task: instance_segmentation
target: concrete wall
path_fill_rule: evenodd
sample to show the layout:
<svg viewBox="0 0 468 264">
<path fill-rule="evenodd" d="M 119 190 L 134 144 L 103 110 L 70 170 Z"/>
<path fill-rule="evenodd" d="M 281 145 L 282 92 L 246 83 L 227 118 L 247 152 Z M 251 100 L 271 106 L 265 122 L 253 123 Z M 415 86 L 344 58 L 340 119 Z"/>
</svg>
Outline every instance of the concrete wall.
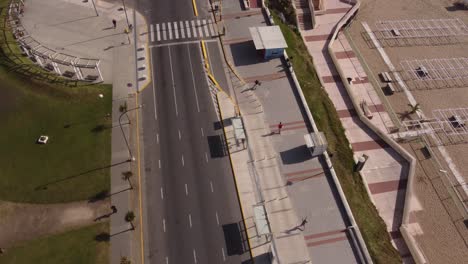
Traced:
<svg viewBox="0 0 468 264">
<path fill-rule="evenodd" d="M 333 51 L 332 46 L 340 30 L 353 16 L 360 6 L 360 1 L 358 1 L 353 7 L 340 21 L 335 29 L 335 31 L 328 46 L 328 52 L 333 61 L 335 66 L 350 97 L 354 107 L 358 114 L 359 119 L 383 140 L 389 145 L 410 164 L 409 169 L 407 189 L 405 199 L 405 205 L 403 215 L 403 222 L 400 230 L 405 241 L 416 263 L 426 263 L 426 261 L 421 250 L 408 230 L 410 211 L 410 205 L 413 194 L 413 184 L 415 171 L 416 161 L 412 155 L 410 154 L 384 132 L 382 131 L 369 121 L 369 120 L 364 114 L 358 102 L 355 98 L 352 90 L 346 78 L 346 76 L 343 72 Z"/>
</svg>

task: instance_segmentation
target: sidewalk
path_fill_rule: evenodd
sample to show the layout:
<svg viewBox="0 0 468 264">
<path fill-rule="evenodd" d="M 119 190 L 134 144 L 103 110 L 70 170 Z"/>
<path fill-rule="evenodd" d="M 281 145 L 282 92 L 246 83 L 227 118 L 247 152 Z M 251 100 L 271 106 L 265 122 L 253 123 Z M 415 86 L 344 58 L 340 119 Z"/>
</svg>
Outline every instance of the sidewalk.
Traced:
<svg viewBox="0 0 468 264">
<path fill-rule="evenodd" d="M 120 1 L 107 2 L 103 1 L 95 1 L 98 17 L 91 2 L 59 0 L 42 0 L 40 1 L 25 1 L 25 12 L 22 21 L 25 28 L 30 35 L 44 46 L 48 48 L 67 55 L 85 58 L 100 59 L 100 68 L 105 83 L 113 83 L 113 104 L 112 113 L 113 127 L 112 131 L 111 186 L 109 193 L 111 197 L 111 205 L 116 206 L 118 212 L 111 216 L 110 229 L 110 263 L 119 263 L 121 256 L 126 256 L 134 262 L 139 262 L 139 255 L 140 245 L 133 242 L 139 232 L 127 232 L 131 226 L 124 219 L 126 213 L 131 210 L 135 211 L 137 222 L 139 217 L 139 212 L 135 209 L 137 190 L 132 191 L 128 182 L 122 179 L 122 173 L 131 170 L 136 177 L 132 177 L 135 186 L 137 179 L 135 168 L 137 163 L 126 162 L 130 159 L 128 149 L 119 126 L 120 106 L 126 103 L 129 110 L 135 107 L 135 49 L 132 34 L 125 34 L 126 22 L 125 13 L 118 9 L 122 7 Z M 134 125 L 136 111 L 129 113 L 131 124 L 125 115 L 122 119 L 124 133 L 132 146 L 135 140 L 134 126 L 131 130 L 130 125 Z M 146 27 L 143 17 L 137 14 L 137 25 L 143 25 L 137 28 L 138 40 L 146 44 L 146 33 L 139 30 Z M 132 10 L 127 8 L 130 23 L 135 25 L 133 21 Z M 138 78 L 145 77 L 147 69 L 141 71 Z M 137 56 L 146 57 L 146 52 L 142 49 Z M 148 80 L 140 79 L 139 86 L 145 85 Z M 144 66 L 146 59 L 138 62 L 138 67 Z M 112 23 L 113 18 L 117 21 L 117 26 L 114 30 Z"/>
<path fill-rule="evenodd" d="M 369 196 L 373 202 L 387 226 L 387 230 L 394 246 L 399 252 L 405 263 L 413 261 L 405 242 L 399 230 L 402 221 L 409 165 L 405 159 L 363 123 L 359 119 L 349 96 L 353 96 L 355 101 L 367 104 L 371 117 L 370 122 L 385 134 L 389 134 L 395 125 L 386 110 L 384 104 L 375 90 L 347 39 L 342 31 L 338 33 L 338 38 L 332 43 L 332 49 L 339 65 L 335 65 L 328 52 L 328 46 L 336 25 L 341 18 L 351 9 L 352 5 L 339 0 L 325 0 L 324 4 L 325 8 L 320 16 L 316 16 L 316 29 L 301 30 L 301 34 L 310 54 L 313 58 L 317 73 L 321 77 L 323 85 L 334 105 L 340 118 L 347 137 L 351 145 L 356 159 L 364 155 L 370 156 L 364 168 L 360 173 L 365 183 Z M 338 66 L 349 81 L 353 94 L 349 95 L 336 68 Z"/>
<path fill-rule="evenodd" d="M 223 17 L 227 31 L 223 41 L 228 59 L 245 82 L 240 81 L 230 72 L 232 89 L 241 113 L 247 135 L 247 150 L 240 144 L 236 144 L 232 126 L 225 127 L 241 201 L 253 255 L 258 260 L 266 257 L 275 250 L 278 263 L 360 263 L 353 240 L 353 236 L 348 229 L 351 225 L 325 160 L 321 157 L 312 157 L 305 145 L 304 135 L 313 130 L 291 76 L 279 58 L 266 61 L 258 59 L 248 28 L 267 25 L 261 9 L 252 8 L 248 11 L 242 11 L 238 1 L 223 1 Z M 255 223 L 253 207 L 264 204 L 271 234 L 263 236 L 258 234 L 269 227 L 259 226 L 260 222 Z M 226 95 L 220 95 L 223 120 L 235 116 L 234 106 Z M 262 84 L 252 91 L 255 80 L 259 80 Z M 278 135 L 277 126 L 280 121 L 284 126 Z"/>
</svg>

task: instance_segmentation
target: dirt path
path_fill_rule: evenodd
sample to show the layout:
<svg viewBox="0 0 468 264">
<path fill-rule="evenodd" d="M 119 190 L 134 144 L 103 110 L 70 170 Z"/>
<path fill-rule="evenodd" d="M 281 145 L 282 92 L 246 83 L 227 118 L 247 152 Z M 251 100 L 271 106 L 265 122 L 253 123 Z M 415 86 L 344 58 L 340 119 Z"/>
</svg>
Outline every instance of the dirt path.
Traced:
<svg viewBox="0 0 468 264">
<path fill-rule="evenodd" d="M 109 199 L 90 203 L 86 201 L 60 204 L 23 204 L 0 201 L 0 247 L 9 248 L 21 242 L 47 235 L 59 233 L 67 230 L 95 223 L 94 219 L 111 212 Z M 99 221 L 108 221 L 107 217 Z"/>
</svg>

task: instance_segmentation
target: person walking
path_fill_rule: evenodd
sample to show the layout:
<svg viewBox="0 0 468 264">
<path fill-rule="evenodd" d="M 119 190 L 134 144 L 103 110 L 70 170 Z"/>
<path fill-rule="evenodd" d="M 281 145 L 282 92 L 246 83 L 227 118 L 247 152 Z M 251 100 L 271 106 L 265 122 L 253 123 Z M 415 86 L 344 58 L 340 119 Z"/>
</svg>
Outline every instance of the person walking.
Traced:
<svg viewBox="0 0 468 264">
<path fill-rule="evenodd" d="M 114 18 L 112 21 L 113 27 L 115 30 L 117 23 L 117 22 Z"/>
<path fill-rule="evenodd" d="M 254 85 L 251 89 L 252 90 L 256 90 L 256 87 L 261 85 L 261 82 L 259 80 L 255 80 Z"/>
<path fill-rule="evenodd" d="M 283 127 L 282 121 L 281 123 L 280 121 L 277 127 L 278 127 L 278 134 L 281 134 L 281 130 Z"/>
</svg>

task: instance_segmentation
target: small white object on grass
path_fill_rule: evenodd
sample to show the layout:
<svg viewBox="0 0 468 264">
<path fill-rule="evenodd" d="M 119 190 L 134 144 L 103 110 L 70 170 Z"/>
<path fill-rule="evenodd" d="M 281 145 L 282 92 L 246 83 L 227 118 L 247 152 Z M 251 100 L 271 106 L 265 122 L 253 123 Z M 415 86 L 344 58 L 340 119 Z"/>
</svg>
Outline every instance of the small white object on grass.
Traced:
<svg viewBox="0 0 468 264">
<path fill-rule="evenodd" d="M 101 98 L 103 98 L 105 96 L 102 94 L 97 95 Z"/>
<path fill-rule="evenodd" d="M 38 138 L 37 143 L 42 144 L 46 144 L 48 141 L 49 137 L 45 135 L 42 135 Z"/>
</svg>

